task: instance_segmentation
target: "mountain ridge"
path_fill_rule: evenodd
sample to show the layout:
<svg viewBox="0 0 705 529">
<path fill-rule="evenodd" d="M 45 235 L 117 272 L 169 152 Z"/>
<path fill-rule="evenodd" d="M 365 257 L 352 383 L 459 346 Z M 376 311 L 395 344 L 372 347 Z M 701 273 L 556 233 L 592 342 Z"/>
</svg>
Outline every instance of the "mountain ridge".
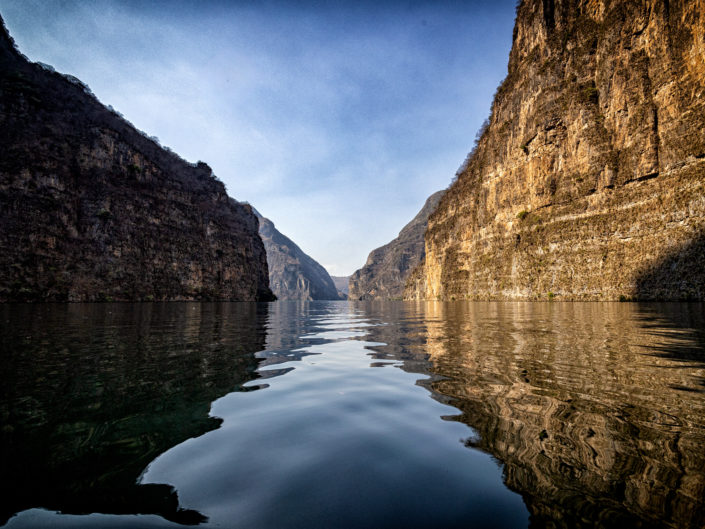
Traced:
<svg viewBox="0 0 705 529">
<path fill-rule="evenodd" d="M 385 245 L 370 252 L 365 265 L 350 276 L 348 293 L 349 299 L 361 300 L 380 299 L 398 299 L 402 297 L 406 278 L 419 263 L 424 255 L 424 247 L 423 236 L 429 216 L 435 209 L 445 191 L 438 191 L 428 198 L 419 212 L 400 231 L 397 237 Z"/>
<path fill-rule="evenodd" d="M 278 231 L 271 220 L 263 216 L 255 208 L 254 212 L 259 222 L 259 233 L 264 245 L 267 255 L 270 287 L 279 300 L 336 300 L 341 299 L 332 279 L 324 267 L 307 254 L 293 241 Z"/>
</svg>

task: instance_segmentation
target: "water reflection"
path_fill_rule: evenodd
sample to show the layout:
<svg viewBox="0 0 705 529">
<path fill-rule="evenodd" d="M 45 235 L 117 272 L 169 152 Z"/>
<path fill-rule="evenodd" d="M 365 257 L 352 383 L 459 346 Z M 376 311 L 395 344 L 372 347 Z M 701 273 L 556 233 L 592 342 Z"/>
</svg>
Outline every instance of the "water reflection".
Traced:
<svg viewBox="0 0 705 529">
<path fill-rule="evenodd" d="M 536 527 L 590 527 L 647 526 L 702 527 L 705 523 L 705 404 L 703 393 L 705 358 L 703 308 L 701 304 L 636 305 L 632 304 L 432 303 L 414 306 L 399 322 L 417 317 L 425 322 L 426 338 L 418 337 L 417 346 L 378 348 L 379 354 L 391 354 L 431 362 L 430 370 L 436 377 L 429 386 L 436 395 L 446 397 L 462 413 L 453 419 L 472 427 L 475 433 L 466 440 L 466 445 L 488 451 L 504 463 L 505 484 L 522 494 Z M 394 343 L 399 337 L 389 335 L 390 329 L 378 328 L 379 340 Z M 410 337 L 400 323 L 400 334 Z"/>
<path fill-rule="evenodd" d="M 170 447 L 219 427 L 221 420 L 208 415 L 212 401 L 256 378 L 257 360 L 254 353 L 264 348 L 267 305 L 245 304 L 86 304 L 78 305 L 1 305 L 0 320 L 4 323 L 0 351 L 0 416 L 2 427 L 0 434 L 0 525 L 15 513 L 35 506 L 68 513 L 156 514 L 182 524 L 198 524 L 208 519 L 198 511 L 181 508 L 174 487 L 164 484 L 137 485 L 138 478 L 150 461 Z"/>
<path fill-rule="evenodd" d="M 17 512 L 36 507 L 70 513 L 155 514 L 177 523 L 224 527 L 549 527 L 701 527 L 705 525 L 705 316 L 703 304 L 513 303 L 408 303 L 280 302 L 273 304 L 191 304 L 0 306 L 3 325 L 0 400 L 0 525 Z M 9 524 L 32 528 L 32 520 L 19 515 Z M 129 517 L 115 518 L 113 527 L 135 526 Z M 82 526 L 101 525 L 90 518 Z"/>
</svg>

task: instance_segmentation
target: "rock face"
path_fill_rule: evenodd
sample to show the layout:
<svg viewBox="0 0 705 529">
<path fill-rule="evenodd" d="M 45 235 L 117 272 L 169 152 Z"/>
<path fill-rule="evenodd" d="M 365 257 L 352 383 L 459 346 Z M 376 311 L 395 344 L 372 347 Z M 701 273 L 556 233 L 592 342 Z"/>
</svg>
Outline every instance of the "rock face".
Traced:
<svg viewBox="0 0 705 529">
<path fill-rule="evenodd" d="M 339 295 L 341 299 L 347 299 L 349 291 L 349 284 L 350 276 L 331 276 L 331 280 L 332 279 L 335 285 Z"/>
<path fill-rule="evenodd" d="M 290 239 L 279 232 L 271 221 L 255 211 L 259 220 L 259 233 L 265 246 L 269 268 L 269 283 L 274 294 L 281 300 L 336 300 L 341 299 L 331 278 L 325 268 L 305 253 Z"/>
<path fill-rule="evenodd" d="M 705 220 L 705 1 L 525 0 L 519 3 L 507 78 L 498 89 L 487 128 L 470 159 L 429 220 L 425 238 L 426 258 L 407 283 L 406 299 L 575 299 L 606 300 L 623 298 L 705 299 L 703 267 Z"/>
<path fill-rule="evenodd" d="M 250 207 L 232 203 L 206 163 L 190 164 L 135 129 L 118 114 L 102 105 L 80 81 L 29 61 L 16 50 L 0 19 L 0 226 L 0 301 L 184 300 L 189 299 L 252 300 L 270 298 L 266 254 L 257 232 L 258 222 Z"/>
<path fill-rule="evenodd" d="M 433 213 L 445 191 L 439 191 L 430 196 L 418 214 L 402 229 L 397 238 L 385 245 L 372 251 L 369 255 L 365 266 L 357 271 L 350 277 L 349 286 L 349 298 L 356 300 L 387 299 L 400 299 L 404 292 L 404 284 L 411 271 L 421 262 L 424 256 L 424 232 L 426 228 L 429 216 Z"/>
</svg>

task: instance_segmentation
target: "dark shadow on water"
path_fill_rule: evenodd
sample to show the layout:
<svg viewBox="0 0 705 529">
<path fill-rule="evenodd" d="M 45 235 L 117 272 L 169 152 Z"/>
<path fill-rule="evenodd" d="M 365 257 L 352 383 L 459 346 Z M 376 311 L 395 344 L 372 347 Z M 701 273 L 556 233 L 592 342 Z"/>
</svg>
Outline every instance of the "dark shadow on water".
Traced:
<svg viewBox="0 0 705 529">
<path fill-rule="evenodd" d="M 705 233 L 701 233 L 687 244 L 681 245 L 653 263 L 638 276 L 636 283 L 635 295 L 638 300 L 705 300 Z"/>
<path fill-rule="evenodd" d="M 156 514 L 179 524 L 196 525 L 208 520 L 204 514 L 180 506 L 177 492 L 168 484 L 138 484 L 141 473 L 156 456 L 184 441 L 219 427 L 221 420 L 209 415 L 211 402 L 256 378 L 260 361 L 254 354 L 265 347 L 267 304 L 181 304 L 0 305 L 3 334 L 0 349 L 0 526 L 16 513 L 36 507 L 68 514 Z"/>
<path fill-rule="evenodd" d="M 705 368 L 705 302 L 688 302 L 686 303 L 643 303 L 637 304 L 640 310 L 643 326 L 658 342 L 652 344 L 644 349 L 645 355 L 676 362 L 663 367 L 669 369 L 692 368 Z M 673 384 L 671 388 L 683 391 L 705 393 L 705 377 L 697 377 L 697 388 L 691 385 Z"/>
</svg>

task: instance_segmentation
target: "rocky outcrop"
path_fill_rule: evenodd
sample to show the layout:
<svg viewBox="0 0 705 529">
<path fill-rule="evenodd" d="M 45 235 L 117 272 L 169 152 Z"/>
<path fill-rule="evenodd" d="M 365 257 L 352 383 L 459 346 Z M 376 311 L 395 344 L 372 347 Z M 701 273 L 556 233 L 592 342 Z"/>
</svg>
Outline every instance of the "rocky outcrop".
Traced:
<svg viewBox="0 0 705 529">
<path fill-rule="evenodd" d="M 266 255 L 258 233 L 258 222 L 250 207 L 230 202 L 223 185 L 205 163 L 190 164 L 135 129 L 116 112 L 103 106 L 79 80 L 31 62 L 18 53 L 0 20 L 0 223 L 0 301 L 186 300 L 191 299 L 243 300 L 270 299 Z"/>
<path fill-rule="evenodd" d="M 354 272 L 349 281 L 349 298 L 356 300 L 385 299 L 401 299 L 403 294 L 405 281 L 412 270 L 420 263 L 424 256 L 424 241 L 423 237 L 429 217 L 435 209 L 443 195 L 444 191 L 439 191 L 429 197 L 420 211 L 400 232 L 397 238 L 385 245 L 372 251 L 369 255 L 364 267 Z"/>
<path fill-rule="evenodd" d="M 574 299 L 599 300 L 624 298 L 705 299 L 705 282 L 702 263 L 705 220 L 705 1 L 525 0 L 519 3 L 507 78 L 498 89 L 487 128 L 470 158 L 430 219 L 425 237 L 426 258 L 407 283 L 405 297 L 432 299 Z"/>
<path fill-rule="evenodd" d="M 274 294 L 281 300 L 336 300 L 341 299 L 331 278 L 325 268 L 301 250 L 292 240 L 280 233 L 272 222 L 255 211 L 259 220 L 259 233 L 265 246 L 269 268 L 269 283 Z"/>
</svg>

